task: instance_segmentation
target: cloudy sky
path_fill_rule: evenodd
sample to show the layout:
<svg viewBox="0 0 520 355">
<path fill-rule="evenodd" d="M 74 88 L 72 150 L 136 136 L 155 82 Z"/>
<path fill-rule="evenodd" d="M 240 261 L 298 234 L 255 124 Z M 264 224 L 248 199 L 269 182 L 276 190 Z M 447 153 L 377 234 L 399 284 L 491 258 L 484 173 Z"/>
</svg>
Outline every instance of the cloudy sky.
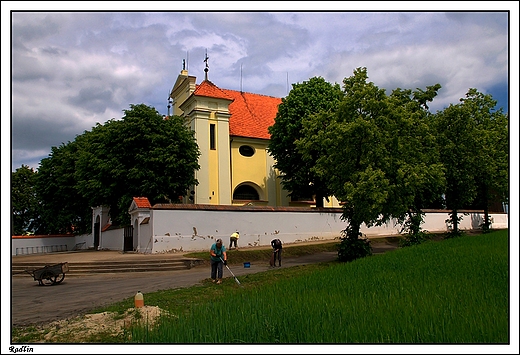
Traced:
<svg viewBox="0 0 520 355">
<path fill-rule="evenodd" d="M 507 12 L 458 12 L 394 11 L 390 12 L 342 11 L 332 8 L 322 12 L 279 11 L 271 12 L 262 11 L 196 12 L 186 10 L 205 10 L 198 1 L 181 11 L 133 12 L 89 12 L 60 12 L 44 11 L 11 13 L 11 103 L 11 171 L 24 164 L 37 169 L 41 159 L 47 157 L 52 147 L 74 140 L 76 136 L 109 119 L 121 117 L 130 104 L 142 103 L 153 106 L 162 114 L 167 114 L 167 97 L 185 61 L 190 74 L 196 76 L 199 84 L 204 76 L 204 58 L 206 50 L 209 57 L 209 79 L 219 87 L 281 97 L 286 96 L 292 84 L 317 76 L 339 83 L 358 67 L 367 67 L 369 79 L 382 89 L 421 88 L 438 83 L 443 87 L 430 108 L 435 112 L 463 97 L 469 88 L 492 94 L 504 111 L 508 111 L 509 21 Z M 13 10 L 26 8 L 13 6 Z M 373 10 L 368 4 L 364 9 Z M 2 115 L 3 125 L 7 117 Z"/>
</svg>

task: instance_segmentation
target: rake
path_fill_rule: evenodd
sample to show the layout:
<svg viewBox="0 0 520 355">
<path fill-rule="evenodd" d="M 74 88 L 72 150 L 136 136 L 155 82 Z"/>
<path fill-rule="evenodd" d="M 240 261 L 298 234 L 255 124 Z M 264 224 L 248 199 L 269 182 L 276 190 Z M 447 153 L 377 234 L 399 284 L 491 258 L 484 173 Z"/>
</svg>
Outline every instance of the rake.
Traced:
<svg viewBox="0 0 520 355">
<path fill-rule="evenodd" d="M 224 262 L 224 261 L 221 256 L 220 258 L 221 260 L 229 271 L 238 285 L 241 286 L 242 286 L 240 282 L 230 269 Z"/>
</svg>

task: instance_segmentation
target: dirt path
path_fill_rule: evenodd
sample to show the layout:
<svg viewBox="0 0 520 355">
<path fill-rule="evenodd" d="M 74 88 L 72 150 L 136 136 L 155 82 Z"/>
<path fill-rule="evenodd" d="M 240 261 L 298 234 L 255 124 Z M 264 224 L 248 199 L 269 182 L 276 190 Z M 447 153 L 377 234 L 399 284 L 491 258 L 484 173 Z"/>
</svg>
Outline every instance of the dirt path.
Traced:
<svg viewBox="0 0 520 355">
<path fill-rule="evenodd" d="M 107 274 L 80 276 L 67 276 L 61 284 L 50 286 L 41 286 L 29 277 L 12 277 L 12 295 L 11 303 L 12 307 L 11 320 L 13 326 L 25 326 L 33 324 L 40 324 L 63 319 L 90 311 L 95 308 L 120 301 L 126 298 L 131 297 L 139 290 L 145 294 L 160 290 L 192 286 L 199 283 L 210 276 L 209 266 L 200 266 L 188 270 L 155 272 Z M 334 252 L 328 252 L 292 259 L 285 259 L 283 267 L 287 267 L 334 260 L 338 254 Z M 252 263 L 250 269 L 239 266 L 230 265 L 230 269 L 238 278 L 242 275 L 264 271 L 268 270 L 269 266 Z M 224 268 L 224 277 L 230 277 L 228 270 Z"/>
</svg>

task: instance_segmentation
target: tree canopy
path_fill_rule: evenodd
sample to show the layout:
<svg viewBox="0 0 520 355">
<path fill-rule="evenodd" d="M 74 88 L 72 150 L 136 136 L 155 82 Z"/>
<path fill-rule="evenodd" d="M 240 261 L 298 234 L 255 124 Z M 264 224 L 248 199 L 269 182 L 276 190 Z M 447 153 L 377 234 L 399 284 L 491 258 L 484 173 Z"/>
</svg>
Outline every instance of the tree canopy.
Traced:
<svg viewBox="0 0 520 355">
<path fill-rule="evenodd" d="M 109 205 L 114 223 L 122 224 L 128 222 L 127 210 L 134 196 L 145 196 L 154 202 L 179 202 L 179 196 L 183 196 L 191 185 L 196 184 L 194 173 L 199 167 L 198 162 L 199 150 L 192 133 L 184 124 L 184 120 L 179 117 L 171 117 L 166 120 L 153 108 L 142 105 L 131 105 L 131 110 L 124 110 L 125 116 L 120 120 L 112 120 L 103 125 L 98 125 L 89 133 L 81 137 L 82 148 L 78 155 L 76 170 L 77 187 L 80 194 L 86 197 L 91 206 Z"/>
<path fill-rule="evenodd" d="M 268 128 L 271 136 L 268 149 L 270 153 L 276 160 L 275 167 L 282 173 L 281 178 L 282 184 L 294 199 L 315 197 L 317 207 L 323 207 L 323 198 L 330 195 L 330 190 L 324 182 L 312 169 L 322 152 L 320 146 L 316 146 L 316 150 L 309 149 L 304 157 L 298 150 L 295 142 L 304 136 L 302 130 L 304 122 L 309 120 L 312 116 L 336 111 L 338 103 L 342 96 L 341 89 L 338 84 L 330 84 L 320 77 L 314 77 L 302 83 L 293 84 L 292 89 L 279 106 L 274 125 Z"/>
<path fill-rule="evenodd" d="M 58 147 L 52 147 L 51 152 L 48 157 L 41 160 L 37 175 L 36 184 L 37 195 L 40 202 L 40 213 L 38 221 L 38 234 L 70 233 L 75 232 L 85 232 L 90 231 L 91 214 L 92 214 L 91 206 L 86 198 L 78 191 L 76 175 L 76 164 L 81 147 L 79 135 L 75 141 L 62 144 Z"/>
<path fill-rule="evenodd" d="M 91 131 L 86 131 L 72 142 L 53 148 L 49 157 L 42 160 L 38 175 L 38 189 L 39 195 L 44 204 L 45 231 L 57 232 L 72 225 L 84 231 L 90 231 L 91 206 L 105 205 L 110 207 L 110 214 L 114 224 L 124 225 L 129 223 L 128 209 L 133 197 L 146 196 L 153 203 L 178 201 L 192 185 L 197 184 L 194 173 L 198 167 L 199 150 L 193 135 L 181 117 L 172 117 L 165 119 L 152 107 L 140 104 L 130 106 L 130 110 L 124 110 L 124 115 L 121 120 L 112 119 L 102 125 L 98 123 Z"/>
<path fill-rule="evenodd" d="M 343 96 L 337 111 L 312 116 L 303 123 L 303 135 L 296 143 L 297 148 L 304 158 L 316 150 L 322 151 L 311 170 L 325 182 L 332 192 L 343 204 L 343 217 L 347 222 L 345 233 L 349 248 L 354 248 L 360 235 L 360 229 L 362 222 L 368 226 L 379 225 L 395 218 L 403 221 L 421 214 L 421 208 L 441 194 L 444 182 L 442 165 L 438 161 L 435 138 L 428 125 L 428 113 L 426 103 L 432 100 L 440 88 L 438 84 L 416 91 L 397 89 L 388 96 L 384 90 L 369 82 L 366 68 L 357 68 L 351 77 L 345 78 L 343 82 Z M 416 231 L 419 223 L 415 217 L 414 222 Z"/>
<path fill-rule="evenodd" d="M 494 197 L 498 197 L 502 201 L 507 201 L 508 189 L 508 148 L 509 144 L 508 133 L 508 120 L 507 115 L 503 114 L 502 109 L 495 111 L 496 101 L 492 99 L 491 95 L 484 95 L 473 88 L 468 90 L 466 95 L 459 104 L 452 104 L 444 110 L 437 113 L 435 121 L 439 144 L 441 160 L 446 170 L 447 187 L 445 192 L 447 208 L 452 211 L 450 218 L 454 235 L 459 233 L 458 226 L 459 222 L 458 211 L 472 205 L 476 206 L 485 210 L 485 228 L 489 228 L 488 212 L 489 200 Z"/>
<path fill-rule="evenodd" d="M 16 235 L 20 235 L 28 231 L 34 232 L 36 225 L 36 220 L 38 217 L 38 200 L 36 196 L 35 179 L 36 181 L 36 172 L 31 168 L 23 164 L 21 167 L 12 172 L 11 179 L 11 191 L 12 232 Z"/>
</svg>

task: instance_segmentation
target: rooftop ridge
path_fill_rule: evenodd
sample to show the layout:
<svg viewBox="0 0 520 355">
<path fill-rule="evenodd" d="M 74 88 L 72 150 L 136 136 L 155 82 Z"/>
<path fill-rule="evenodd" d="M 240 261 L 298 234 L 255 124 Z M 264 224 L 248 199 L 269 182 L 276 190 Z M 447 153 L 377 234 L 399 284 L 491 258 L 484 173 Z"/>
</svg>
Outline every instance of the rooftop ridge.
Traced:
<svg viewBox="0 0 520 355">
<path fill-rule="evenodd" d="M 274 96 L 270 95 L 256 93 L 245 91 L 236 90 L 232 89 L 222 89 L 221 87 L 221 90 L 226 91 L 231 91 L 236 92 L 242 94 L 247 94 L 251 95 L 262 96 L 275 99 L 281 99 L 281 97 Z"/>
</svg>

